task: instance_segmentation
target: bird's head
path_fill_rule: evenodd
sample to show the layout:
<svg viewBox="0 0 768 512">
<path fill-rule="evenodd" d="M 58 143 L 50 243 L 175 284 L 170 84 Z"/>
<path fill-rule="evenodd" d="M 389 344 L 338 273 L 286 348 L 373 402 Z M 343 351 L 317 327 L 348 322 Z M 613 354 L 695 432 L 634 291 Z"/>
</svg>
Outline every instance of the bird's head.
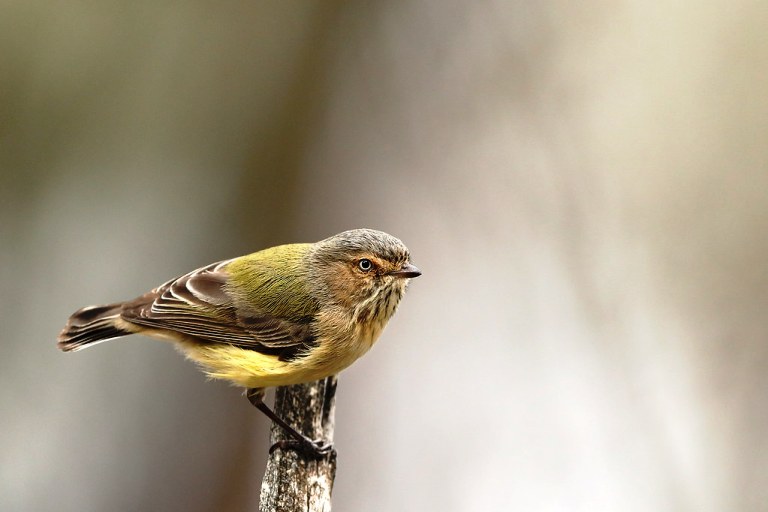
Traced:
<svg viewBox="0 0 768 512">
<path fill-rule="evenodd" d="M 421 275 L 420 270 L 411 263 L 409 251 L 400 240 L 384 232 L 368 229 L 357 229 L 343 232 L 314 244 L 310 253 L 311 266 L 315 272 L 313 277 L 322 293 L 334 303 L 354 313 L 357 320 L 362 321 L 372 320 L 385 321 L 393 314 L 405 290 L 410 279 Z"/>
</svg>

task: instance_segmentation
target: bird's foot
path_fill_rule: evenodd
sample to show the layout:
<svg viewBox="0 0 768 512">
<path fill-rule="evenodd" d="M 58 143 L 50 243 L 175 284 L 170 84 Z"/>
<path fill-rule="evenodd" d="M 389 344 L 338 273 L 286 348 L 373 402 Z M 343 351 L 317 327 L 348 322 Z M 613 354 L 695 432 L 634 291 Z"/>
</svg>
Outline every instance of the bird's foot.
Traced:
<svg viewBox="0 0 768 512">
<path fill-rule="evenodd" d="M 333 445 L 329 443 L 323 444 L 317 441 L 312 441 L 308 439 L 305 441 L 301 441 L 293 439 L 288 439 L 284 440 L 281 440 L 275 443 L 270 447 L 269 452 L 271 455 L 276 449 L 285 450 L 293 450 L 307 456 L 312 458 L 321 459 L 335 453 Z"/>
</svg>

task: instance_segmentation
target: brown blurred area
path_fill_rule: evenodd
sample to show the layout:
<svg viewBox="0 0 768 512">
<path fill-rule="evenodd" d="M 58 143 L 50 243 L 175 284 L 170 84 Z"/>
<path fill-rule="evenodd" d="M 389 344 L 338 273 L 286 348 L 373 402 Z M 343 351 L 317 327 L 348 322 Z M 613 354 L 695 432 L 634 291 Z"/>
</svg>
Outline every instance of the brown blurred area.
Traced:
<svg viewBox="0 0 768 512">
<path fill-rule="evenodd" d="M 71 355 L 57 352 L 54 338 L 69 314 L 80 306 L 129 298 L 197 266 L 285 242 L 318 240 L 345 229 L 372 226 L 404 239 L 424 275 L 416 280 L 376 349 L 340 377 L 336 437 L 340 460 L 333 500 L 336 510 L 761 511 L 768 500 L 768 238 L 768 7 L 758 2 L 663 3 L 471 2 L 107 2 L 5 2 L 0 11 L 0 509 L 18 511 L 255 510 L 267 444 L 267 424 L 235 389 L 206 379 L 167 345 L 135 337 Z"/>
</svg>

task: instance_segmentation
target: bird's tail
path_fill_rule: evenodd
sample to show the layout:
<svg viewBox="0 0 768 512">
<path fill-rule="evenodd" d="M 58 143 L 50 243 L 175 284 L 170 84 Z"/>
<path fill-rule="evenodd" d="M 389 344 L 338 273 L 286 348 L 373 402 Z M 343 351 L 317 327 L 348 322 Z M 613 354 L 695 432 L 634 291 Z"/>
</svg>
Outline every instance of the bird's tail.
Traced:
<svg viewBox="0 0 768 512">
<path fill-rule="evenodd" d="M 58 347 L 64 351 L 75 351 L 100 342 L 130 334 L 131 332 L 120 328 L 117 324 L 123 303 L 85 307 L 72 314 L 64 328 L 58 336 Z"/>
</svg>

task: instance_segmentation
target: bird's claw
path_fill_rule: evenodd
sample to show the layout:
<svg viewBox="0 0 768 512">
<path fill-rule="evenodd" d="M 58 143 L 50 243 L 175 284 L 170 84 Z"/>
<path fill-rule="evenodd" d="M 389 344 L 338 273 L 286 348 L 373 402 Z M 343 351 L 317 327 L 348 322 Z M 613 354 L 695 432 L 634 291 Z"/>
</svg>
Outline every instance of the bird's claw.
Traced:
<svg viewBox="0 0 768 512">
<path fill-rule="evenodd" d="M 310 441 L 304 442 L 292 439 L 278 441 L 270 447 L 269 452 L 271 455 L 276 449 L 287 450 L 293 450 L 314 458 L 323 458 L 334 452 L 333 445 L 329 443 L 323 444 L 316 441 Z"/>
</svg>

